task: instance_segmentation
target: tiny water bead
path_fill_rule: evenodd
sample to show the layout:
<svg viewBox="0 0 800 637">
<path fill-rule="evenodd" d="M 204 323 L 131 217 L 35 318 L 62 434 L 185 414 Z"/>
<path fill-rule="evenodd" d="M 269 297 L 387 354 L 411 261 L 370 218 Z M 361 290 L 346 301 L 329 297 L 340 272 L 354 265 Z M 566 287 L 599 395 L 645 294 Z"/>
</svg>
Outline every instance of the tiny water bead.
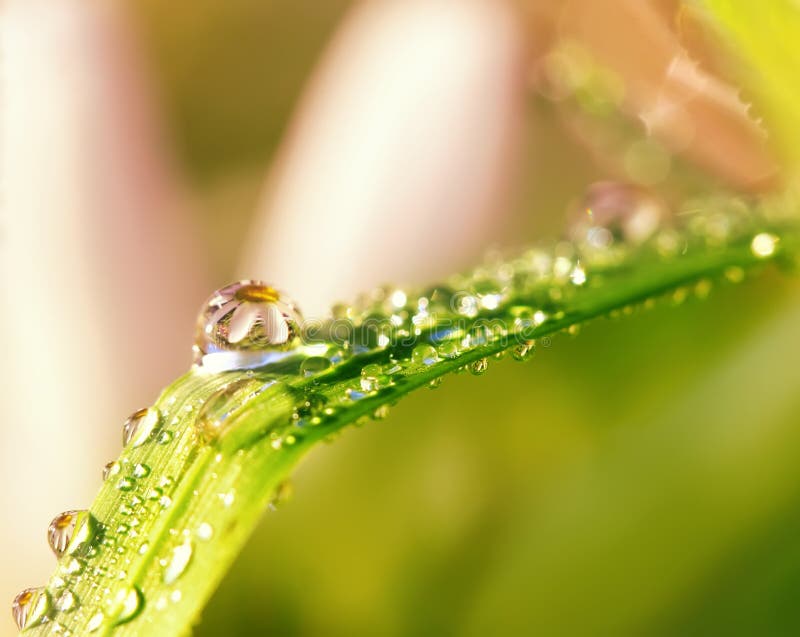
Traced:
<svg viewBox="0 0 800 637">
<path fill-rule="evenodd" d="M 48 592 L 42 587 L 35 587 L 26 589 L 19 593 L 14 599 L 12 603 L 12 615 L 17 626 L 20 631 L 38 624 L 44 620 L 50 609 L 51 601 Z"/>
<path fill-rule="evenodd" d="M 197 538 L 203 541 L 209 541 L 213 537 L 214 531 L 212 526 L 208 522 L 203 522 L 198 526 L 195 534 Z"/>
<path fill-rule="evenodd" d="M 159 424 L 161 420 L 161 415 L 159 410 L 155 408 L 142 408 L 133 413 L 126 421 L 123 426 L 123 446 L 127 446 L 130 442 L 134 447 L 138 447 L 148 441 L 151 435 Z"/>
<path fill-rule="evenodd" d="M 150 467 L 148 465 L 141 463 L 137 463 L 133 469 L 133 473 L 134 477 L 139 478 L 143 478 L 149 475 L 151 471 Z"/>
<path fill-rule="evenodd" d="M 47 536 L 49 545 L 58 558 L 67 553 L 71 554 L 83 549 L 92 542 L 96 534 L 97 524 L 93 516 L 87 510 L 72 510 L 61 513 L 53 519 L 48 528 Z"/>
<path fill-rule="evenodd" d="M 172 584 L 185 572 L 191 560 L 193 553 L 193 544 L 187 540 L 172 549 L 171 556 L 167 562 L 164 570 L 162 579 L 165 584 Z"/>
<path fill-rule="evenodd" d="M 212 354 L 230 352 L 283 351 L 290 349 L 300 342 L 303 319 L 300 312 L 291 299 L 265 283 L 248 280 L 243 280 L 217 290 L 210 296 L 199 316 L 195 344 L 193 348 L 195 365 L 205 364 L 204 357 Z"/>
</svg>

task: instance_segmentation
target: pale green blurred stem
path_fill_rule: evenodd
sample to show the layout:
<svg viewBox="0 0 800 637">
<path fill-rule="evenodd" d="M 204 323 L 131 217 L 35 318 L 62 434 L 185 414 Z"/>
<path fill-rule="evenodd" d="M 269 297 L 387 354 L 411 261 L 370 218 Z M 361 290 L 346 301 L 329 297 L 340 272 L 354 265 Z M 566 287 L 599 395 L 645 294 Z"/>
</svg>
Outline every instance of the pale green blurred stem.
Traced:
<svg viewBox="0 0 800 637">
<path fill-rule="evenodd" d="M 363 363 L 389 363 L 390 350 L 375 349 L 352 358 L 311 379 L 292 373 L 291 361 L 249 372 L 235 371 L 211 375 L 194 369 L 165 389 L 155 405 L 162 413 L 162 427 L 173 435 L 164 445 L 153 440 L 137 447 L 128 444 L 117 461 L 122 472 L 107 479 L 90 509 L 105 530 L 95 543 L 96 555 L 84 558 L 82 572 L 68 573 L 73 556 L 64 556 L 49 586 L 54 600 L 67 588 L 78 598 L 79 606 L 67 612 L 54 611 L 51 621 L 29 629 L 25 634 L 48 634 L 56 623 L 78 635 L 90 634 L 87 626 L 98 625 L 93 634 L 177 635 L 187 632 L 257 523 L 270 499 L 301 457 L 319 441 L 436 378 L 515 345 L 499 340 L 463 348 L 458 356 L 427 365 L 405 362 L 389 386 L 352 402 L 344 398 L 346 389 L 357 387 Z M 561 312 L 535 329 L 532 336 L 539 339 L 579 323 L 691 285 L 700 280 L 719 280 L 732 268 L 751 269 L 761 267 L 767 259 L 754 256 L 750 246 L 751 232 L 722 247 L 709 248 L 694 240 L 682 256 L 660 257 L 651 249 L 632 250 L 622 262 L 610 268 L 589 269 L 589 279 L 598 281 L 576 292 L 570 281 L 558 284 L 564 290 Z M 212 394 L 229 383 L 244 378 L 277 383 L 242 406 L 233 400 L 224 435 L 208 443 L 196 435 L 195 423 L 201 407 Z M 310 390 L 337 408 L 314 426 L 297 427 L 291 419 L 295 408 L 304 402 Z M 490 316 L 513 324 L 512 306 L 537 305 L 537 290 L 512 289 L 510 299 Z M 144 597 L 139 612 L 126 623 L 113 627 L 123 610 L 123 599 L 135 586 Z M 796 229 L 770 228 L 781 238 L 776 256 L 794 255 L 799 242 Z M 133 475 L 136 464 L 149 466 L 149 474 L 132 480 L 132 490 L 120 491 L 120 479 Z M 185 556 L 191 546 L 189 562 L 182 571 L 169 566 L 175 547 Z M 152 489 L 162 489 L 168 500 L 148 499 Z"/>
</svg>

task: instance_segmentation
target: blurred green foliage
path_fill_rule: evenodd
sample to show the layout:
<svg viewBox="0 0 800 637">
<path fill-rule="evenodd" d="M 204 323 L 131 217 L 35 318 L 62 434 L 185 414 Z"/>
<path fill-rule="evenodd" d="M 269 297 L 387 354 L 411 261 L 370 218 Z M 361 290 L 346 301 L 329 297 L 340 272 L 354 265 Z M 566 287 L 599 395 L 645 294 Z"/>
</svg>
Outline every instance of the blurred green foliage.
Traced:
<svg viewBox="0 0 800 637">
<path fill-rule="evenodd" d="M 616 635 L 796 635 L 800 630 L 795 601 L 800 590 L 800 482 L 797 371 L 799 355 L 797 285 L 771 273 L 758 281 L 714 291 L 709 301 L 656 310 L 621 321 L 600 320 L 575 339 L 558 339 L 528 363 L 494 362 L 485 377 L 452 376 L 438 390 L 418 393 L 395 407 L 387 420 L 345 433 L 333 446 L 317 449 L 295 475 L 295 500 L 268 514 L 204 614 L 197 635 Z M 196 1 L 188 11 L 151 0 L 132 0 L 189 174 L 208 203 L 203 221 L 221 242 L 219 269 L 229 268 L 266 168 L 302 87 L 347 2 Z M 529 174 L 512 202 L 518 213 L 507 232 L 517 240 L 555 234 L 563 222 L 558 214 L 531 216 L 536 192 L 536 210 L 559 211 L 598 171 L 542 110 L 532 105 L 527 129 L 544 161 L 523 157 Z"/>
</svg>

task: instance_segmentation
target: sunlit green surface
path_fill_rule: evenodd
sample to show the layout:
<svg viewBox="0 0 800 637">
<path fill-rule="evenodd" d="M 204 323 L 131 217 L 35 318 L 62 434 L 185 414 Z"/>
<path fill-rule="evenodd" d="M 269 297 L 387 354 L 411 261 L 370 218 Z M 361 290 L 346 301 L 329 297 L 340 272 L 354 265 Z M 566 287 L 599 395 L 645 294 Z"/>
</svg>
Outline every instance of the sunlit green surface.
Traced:
<svg viewBox="0 0 800 637">
<path fill-rule="evenodd" d="M 797 456 L 797 330 L 796 285 L 778 277 L 713 292 L 710 301 L 654 311 L 616 323 L 603 320 L 574 340 L 560 339 L 525 366 L 498 361 L 482 379 L 452 375 L 439 390 L 421 392 L 394 408 L 388 420 L 346 433 L 335 445 L 317 448 L 295 476 L 295 499 L 278 511 L 269 513 L 205 613 L 198 635 L 286 635 L 465 634 L 558 634 L 687 635 L 794 635 L 800 628 L 795 610 L 800 580 Z M 324 33 L 317 33 L 308 44 L 282 42 L 278 58 L 254 43 L 238 63 L 246 80 L 219 86 L 232 66 L 201 64 L 202 78 L 186 63 L 160 68 L 188 162 L 215 209 L 225 212 L 207 220 L 224 247 L 212 257 L 228 268 L 235 257 L 236 243 L 269 157 Z M 549 158 L 521 188 L 510 236 L 538 237 L 531 229 L 555 232 L 563 226 L 557 212 L 594 173 L 582 153 L 537 118 L 535 137 Z M 152 4 L 159 60 L 171 60 L 174 48 L 186 47 L 188 59 L 215 34 L 221 39 L 236 30 L 198 7 L 189 29 L 180 11 L 167 22 L 156 4 Z M 279 24 L 289 33 L 307 32 L 295 12 L 266 13 L 253 32 Z M 758 407 L 763 385 L 771 389 L 768 411 Z M 732 463 L 719 467 L 725 453 L 738 440 Z M 240 111 L 215 118 L 225 104 Z M 301 68 L 285 69 L 285 61 L 299 59 Z M 245 10 L 244 3 L 232 3 L 228 13 Z"/>
<path fill-rule="evenodd" d="M 709 302 L 657 310 L 619 322 L 603 320 L 574 340 L 562 338 L 527 364 L 498 363 L 480 380 L 467 375 L 450 377 L 439 390 L 422 392 L 397 406 L 386 421 L 348 432 L 333 445 L 315 450 L 295 477 L 295 499 L 276 512 L 270 512 L 205 612 L 199 635 L 268 633 L 281 635 L 506 634 L 789 635 L 799 628 L 792 601 L 800 583 L 800 557 L 794 547 L 800 479 L 794 459 L 798 448 L 796 375 L 798 307 L 781 316 L 794 287 L 775 277 L 716 293 Z"/>
</svg>

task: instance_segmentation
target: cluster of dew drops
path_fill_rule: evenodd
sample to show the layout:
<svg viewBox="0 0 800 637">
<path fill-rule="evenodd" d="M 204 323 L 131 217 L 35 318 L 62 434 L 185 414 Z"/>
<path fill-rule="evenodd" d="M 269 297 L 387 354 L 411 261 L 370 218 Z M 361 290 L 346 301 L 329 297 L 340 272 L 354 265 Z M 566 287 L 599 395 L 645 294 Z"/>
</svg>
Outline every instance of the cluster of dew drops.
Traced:
<svg viewBox="0 0 800 637">
<path fill-rule="evenodd" d="M 116 564 L 123 559 L 124 549 L 115 545 L 115 534 L 128 533 L 140 523 L 134 512 L 134 507 L 141 503 L 136 495 L 130 503 L 120 504 L 119 511 L 127 520 L 115 529 L 109 529 L 88 510 L 69 510 L 61 513 L 52 520 L 47 530 L 47 541 L 59 562 L 56 574 L 51 578 L 48 587 L 27 588 L 16 596 L 12 604 L 12 616 L 20 631 L 47 623 L 50 634 L 69 635 L 73 633 L 57 620 L 57 616 L 73 613 L 81 608 L 81 601 L 67 583 L 87 574 L 108 577 L 113 574 L 106 567 L 92 566 L 92 562 L 102 549 L 114 550 L 117 554 L 108 563 Z M 95 613 L 87 622 L 86 630 L 91 633 L 106 625 L 113 615 L 113 625 L 125 624 L 138 616 L 144 606 L 144 596 L 139 588 L 124 583 L 126 572 L 123 567 L 114 577 L 121 581 L 118 586 L 96 591 L 102 596 L 106 609 Z M 172 441 L 172 432 L 162 427 L 162 414 L 155 408 L 143 408 L 133 413 L 123 424 L 122 433 L 123 446 L 139 447 L 148 442 L 164 445 Z M 151 468 L 143 463 L 134 464 L 127 475 L 123 475 L 121 462 L 110 462 L 103 467 L 103 480 L 116 479 L 116 488 L 122 492 L 132 492 L 136 481 L 151 475 Z M 167 493 L 175 481 L 163 476 L 156 485 L 144 496 L 162 508 L 166 508 L 172 503 Z M 173 559 L 165 561 L 164 582 L 170 584 L 187 564 L 188 556 L 178 547 L 173 550 Z M 211 529 L 198 528 L 197 538 L 210 539 Z M 140 546 L 138 551 L 141 556 L 149 549 L 146 543 Z M 125 565 L 131 565 L 131 557 L 125 557 Z"/>
<path fill-rule="evenodd" d="M 337 399 L 348 405 L 393 386 L 396 380 L 419 369 L 460 357 L 514 335 L 497 357 L 508 350 L 516 361 L 528 360 L 536 350 L 536 339 L 523 337 L 550 321 L 564 319 L 563 304 L 571 294 L 592 284 L 592 276 L 625 261 L 631 250 L 647 245 L 665 259 L 685 252 L 687 237 L 718 247 L 748 231 L 752 256 L 767 259 L 775 254 L 780 239 L 758 227 L 740 205 L 697 206 L 683 232 L 672 229 L 667 208 L 655 197 L 635 187 L 608 181 L 592 185 L 571 221 L 568 238 L 550 250 L 533 249 L 512 260 L 492 259 L 475 271 L 412 296 L 402 289 L 384 286 L 349 305 L 334 305 L 329 318 L 316 326 L 319 335 L 312 337 L 296 304 L 274 288 L 258 281 L 242 280 L 214 292 L 200 311 L 194 348 L 194 367 L 204 374 L 236 369 L 255 369 L 292 357 L 299 357 L 298 376 L 312 382 L 292 413 L 290 433 L 273 434 L 272 446 L 277 449 L 298 441 L 303 426 L 316 425 L 336 413 L 336 401 L 314 390 L 315 379 L 354 356 L 387 349 L 391 353 L 380 362 L 366 362 Z M 103 526 L 87 511 L 70 510 L 55 516 L 47 530 L 48 543 L 60 561 L 65 577 L 80 574 L 103 540 Z M 20 630 L 51 621 L 56 629 L 55 615 L 79 608 L 79 601 L 58 573 L 46 587 L 24 589 L 13 601 L 12 614 Z M 244 401 L 272 385 L 250 376 L 223 387 L 206 401 L 194 423 L 200 439 L 209 443 L 224 433 L 231 397 Z M 152 406 L 133 413 L 123 425 L 123 445 L 139 446 L 150 441 L 166 445 L 173 435 L 161 426 L 162 414 Z M 106 596 L 116 624 L 125 623 L 140 614 L 145 597 L 137 587 L 124 586 Z M 169 585 L 183 573 L 192 557 L 192 543 L 188 538 L 173 548 L 171 558 L 163 560 L 163 581 Z M 165 508 L 171 503 L 168 491 L 173 481 L 166 477 L 145 496 Z M 489 365 L 489 356 L 473 356 L 453 369 L 482 375 Z M 123 492 L 151 472 L 148 466 L 138 463 L 117 485 Z M 544 291 L 542 302 L 535 306 L 516 299 L 533 288 Z M 88 620 L 87 631 L 95 631 L 106 623 L 108 617 L 100 611 Z M 382 402 L 360 421 L 385 418 L 389 404 Z M 731 266 L 723 275 L 733 283 L 742 280 L 744 270 Z M 214 529 L 202 523 L 193 535 L 202 540 L 210 540 Z M 112 461 L 104 469 L 104 480 L 121 474 L 120 464 Z M 708 295 L 710 281 L 698 280 L 693 291 L 700 297 Z M 670 298 L 679 302 L 690 293 L 679 288 Z M 502 316 L 509 321 L 481 322 L 479 318 Z M 428 381 L 431 388 L 439 387 L 441 376 Z M 578 323 L 563 328 L 570 333 L 577 332 Z M 278 488 L 277 499 L 288 489 L 285 485 Z M 143 543 L 138 553 L 145 554 L 149 548 Z M 338 328 L 344 328 L 344 336 L 337 337 Z M 65 628 L 51 632 L 68 634 Z"/>
</svg>

